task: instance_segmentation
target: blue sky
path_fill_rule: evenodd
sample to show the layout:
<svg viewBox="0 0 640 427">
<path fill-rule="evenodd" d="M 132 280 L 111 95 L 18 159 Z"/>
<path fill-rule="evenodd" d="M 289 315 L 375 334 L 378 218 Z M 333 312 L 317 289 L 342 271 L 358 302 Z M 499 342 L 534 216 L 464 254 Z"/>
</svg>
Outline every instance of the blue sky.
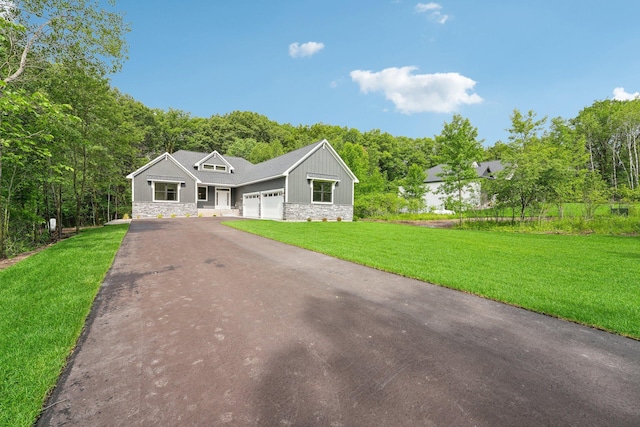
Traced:
<svg viewBox="0 0 640 427">
<path fill-rule="evenodd" d="M 634 97 L 640 90 L 640 33 L 637 21 L 640 14 L 640 2 L 633 0 L 590 1 L 564 0 L 520 1 L 474 0 L 426 1 L 374 0 L 176 1 L 156 0 L 152 2 L 120 1 L 117 8 L 125 12 L 133 30 L 127 35 L 130 57 L 119 74 L 112 76 L 112 85 L 152 108 L 177 108 L 203 118 L 237 110 L 258 112 L 275 121 L 294 125 L 322 123 L 356 128 L 364 132 L 375 128 L 396 136 L 431 137 L 441 133 L 443 123 L 457 113 L 470 120 L 487 146 L 506 138 L 512 109 L 533 110 L 540 116 L 572 118 L 596 100 Z"/>
</svg>

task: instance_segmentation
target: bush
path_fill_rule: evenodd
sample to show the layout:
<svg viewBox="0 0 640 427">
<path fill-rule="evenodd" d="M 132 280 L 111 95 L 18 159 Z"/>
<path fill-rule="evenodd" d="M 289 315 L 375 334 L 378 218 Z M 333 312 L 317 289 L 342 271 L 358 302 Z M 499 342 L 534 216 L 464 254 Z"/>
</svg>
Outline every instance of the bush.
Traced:
<svg viewBox="0 0 640 427">
<path fill-rule="evenodd" d="M 374 217 L 378 217 L 397 214 L 404 205 L 404 200 L 393 193 L 372 193 L 359 196 L 355 199 L 354 206 L 354 216 L 358 218 Z"/>
</svg>

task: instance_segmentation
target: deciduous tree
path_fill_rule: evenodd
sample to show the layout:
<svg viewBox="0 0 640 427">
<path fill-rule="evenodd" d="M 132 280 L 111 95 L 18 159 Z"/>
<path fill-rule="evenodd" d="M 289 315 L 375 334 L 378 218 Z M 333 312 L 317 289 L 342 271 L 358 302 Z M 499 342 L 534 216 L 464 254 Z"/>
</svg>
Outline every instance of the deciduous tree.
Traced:
<svg viewBox="0 0 640 427">
<path fill-rule="evenodd" d="M 441 134 L 436 139 L 440 161 L 443 165 L 443 172 L 439 175 L 443 178 L 442 192 L 449 197 L 448 203 L 459 215 L 460 223 L 463 219 L 462 211 L 469 207 L 464 197 L 465 190 L 471 190 L 470 184 L 478 180 L 475 163 L 483 156 L 483 148 L 481 142 L 477 140 L 477 128 L 473 127 L 468 119 L 455 114 L 450 123 L 445 123 Z"/>
</svg>

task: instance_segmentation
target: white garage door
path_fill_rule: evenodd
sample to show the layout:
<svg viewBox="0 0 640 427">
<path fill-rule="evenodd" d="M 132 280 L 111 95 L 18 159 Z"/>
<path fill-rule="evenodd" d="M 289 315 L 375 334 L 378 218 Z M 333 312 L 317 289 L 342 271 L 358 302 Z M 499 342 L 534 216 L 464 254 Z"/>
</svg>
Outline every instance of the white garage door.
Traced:
<svg viewBox="0 0 640 427">
<path fill-rule="evenodd" d="M 261 193 L 261 203 L 262 201 L 261 217 L 267 219 L 282 219 L 283 215 L 284 197 L 284 192 L 281 188 L 280 190 L 276 190 L 266 191 Z"/>
<path fill-rule="evenodd" d="M 259 211 L 260 197 L 259 193 L 255 193 L 251 194 L 243 194 L 243 217 L 259 218 Z"/>
</svg>

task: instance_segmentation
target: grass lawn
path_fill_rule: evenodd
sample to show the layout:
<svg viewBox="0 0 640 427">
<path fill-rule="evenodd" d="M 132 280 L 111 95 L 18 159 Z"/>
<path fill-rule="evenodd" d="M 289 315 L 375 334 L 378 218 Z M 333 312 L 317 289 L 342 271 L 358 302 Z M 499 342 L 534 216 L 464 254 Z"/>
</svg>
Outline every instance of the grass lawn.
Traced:
<svg viewBox="0 0 640 427">
<path fill-rule="evenodd" d="M 349 223 L 329 222 L 293 223 L 266 221 L 238 221 L 224 223 L 230 226 L 270 238 L 383 270 L 480 295 L 488 298 L 640 339 L 640 238 L 593 235 L 544 235 L 426 228 L 388 223 L 359 222 Z"/>
<path fill-rule="evenodd" d="M 36 419 L 49 392 L 55 384 L 60 373 L 81 332 L 100 284 L 111 265 L 127 229 L 128 225 L 117 225 L 83 231 L 80 235 L 67 239 L 0 272 L 0 426 L 31 426 Z"/>
</svg>

